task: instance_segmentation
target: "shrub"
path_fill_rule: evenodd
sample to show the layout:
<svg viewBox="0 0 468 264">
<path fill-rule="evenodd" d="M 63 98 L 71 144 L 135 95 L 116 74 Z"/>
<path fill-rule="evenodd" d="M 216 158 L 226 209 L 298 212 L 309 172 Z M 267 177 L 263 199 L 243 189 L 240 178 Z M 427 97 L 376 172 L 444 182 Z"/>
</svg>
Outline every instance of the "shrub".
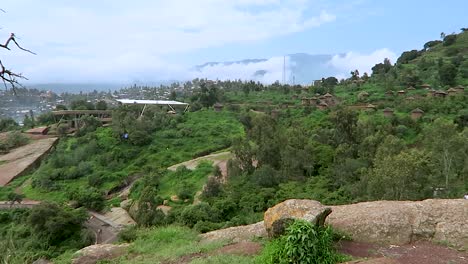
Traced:
<svg viewBox="0 0 468 264">
<path fill-rule="evenodd" d="M 295 220 L 286 230 L 286 234 L 279 238 L 268 243 L 263 252 L 257 259 L 258 263 L 273 263 L 277 264 L 288 263 L 314 263 L 321 264 L 336 263 L 342 260 L 342 257 L 335 252 L 333 245 L 333 233 L 330 227 L 317 226 L 302 220 Z"/>
</svg>

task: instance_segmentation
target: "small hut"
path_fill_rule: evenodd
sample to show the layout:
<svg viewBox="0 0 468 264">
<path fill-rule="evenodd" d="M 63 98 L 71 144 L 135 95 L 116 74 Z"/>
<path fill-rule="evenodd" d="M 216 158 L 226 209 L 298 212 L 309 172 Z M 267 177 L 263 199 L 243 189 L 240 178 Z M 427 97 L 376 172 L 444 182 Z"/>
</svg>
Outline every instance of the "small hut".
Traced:
<svg viewBox="0 0 468 264">
<path fill-rule="evenodd" d="M 416 100 L 415 99 L 415 97 L 410 96 L 406 98 L 405 99 L 405 100 L 410 101 Z"/>
<path fill-rule="evenodd" d="M 293 100 L 297 100 L 298 99 L 298 95 L 294 95 L 290 98 Z"/>
<path fill-rule="evenodd" d="M 436 92 L 435 90 L 434 96 L 437 97 L 445 98 L 448 94 L 447 92 L 441 90 L 437 90 Z"/>
<path fill-rule="evenodd" d="M 383 112 L 384 116 L 387 117 L 392 117 L 394 113 L 394 110 L 390 108 L 389 109 L 388 107 L 384 109 Z"/>
<path fill-rule="evenodd" d="M 276 109 L 273 109 L 271 112 L 271 117 L 275 119 L 278 119 L 280 111 Z"/>
<path fill-rule="evenodd" d="M 407 88 L 408 91 L 413 90 L 415 90 L 415 87 L 411 86 Z"/>
<path fill-rule="evenodd" d="M 422 84 L 420 87 L 424 89 L 431 89 L 431 86 L 430 85 L 426 83 L 427 84 Z"/>
<path fill-rule="evenodd" d="M 406 93 L 406 91 L 402 90 L 401 90 L 396 93 L 400 96 L 407 94 Z"/>
<path fill-rule="evenodd" d="M 328 108 L 328 104 L 325 102 L 320 102 L 318 105 L 318 109 L 323 110 L 327 109 Z"/>
<path fill-rule="evenodd" d="M 391 96 L 395 95 L 393 94 L 395 93 L 391 90 L 389 90 L 385 92 L 385 95 L 390 97 Z"/>
<path fill-rule="evenodd" d="M 369 97 L 369 93 L 365 91 L 363 91 L 358 94 L 358 99 L 360 100 L 364 100 L 368 98 Z"/>
<path fill-rule="evenodd" d="M 369 111 L 375 111 L 376 110 L 376 106 L 372 104 L 368 104 L 366 107 L 366 110 Z"/>
<path fill-rule="evenodd" d="M 453 88 L 449 88 L 447 91 L 448 95 L 450 96 L 454 96 L 459 92 L 457 90 Z"/>
<path fill-rule="evenodd" d="M 464 93 L 464 89 L 466 89 L 461 85 L 459 85 L 454 88 L 454 89 L 458 91 L 457 92 L 461 93 L 462 95 Z"/>
<path fill-rule="evenodd" d="M 332 96 L 331 94 L 327 92 L 325 95 L 322 95 L 326 98 L 333 98 L 333 94 Z"/>
<path fill-rule="evenodd" d="M 312 105 L 317 105 L 317 103 L 319 99 L 318 98 L 314 96 L 315 97 L 310 98 L 309 100 L 309 104 Z"/>
<path fill-rule="evenodd" d="M 411 111 L 411 117 L 413 120 L 417 120 L 417 119 L 421 118 L 424 113 L 424 111 L 418 108 L 417 108 Z"/>
<path fill-rule="evenodd" d="M 305 97 L 304 96 L 301 100 L 301 104 L 304 106 L 310 105 L 309 104 L 309 99 Z"/>
<path fill-rule="evenodd" d="M 215 103 L 213 107 L 216 112 L 218 112 L 222 111 L 222 110 L 224 106 L 222 104 L 218 103 Z"/>
</svg>

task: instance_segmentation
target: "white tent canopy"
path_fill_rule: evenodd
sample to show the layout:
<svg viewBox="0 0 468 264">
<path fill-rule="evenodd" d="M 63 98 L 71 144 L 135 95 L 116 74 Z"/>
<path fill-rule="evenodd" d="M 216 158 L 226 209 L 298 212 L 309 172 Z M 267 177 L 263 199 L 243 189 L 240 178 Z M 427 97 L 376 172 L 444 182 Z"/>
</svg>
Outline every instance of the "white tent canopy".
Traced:
<svg viewBox="0 0 468 264">
<path fill-rule="evenodd" d="M 141 113 L 140 117 L 142 116 L 145 110 L 147 105 L 164 105 L 168 106 L 175 114 L 175 108 L 174 110 L 173 106 L 185 106 L 184 112 L 188 110 L 190 104 L 171 100 L 144 100 L 124 99 L 117 99 L 115 100 L 123 104 L 137 104 L 144 105 L 143 109 Z"/>
<path fill-rule="evenodd" d="M 115 100 L 123 104 L 137 104 L 150 105 L 148 104 L 157 105 L 189 105 L 186 103 L 170 100 L 144 100 L 124 99 L 117 99 Z"/>
</svg>

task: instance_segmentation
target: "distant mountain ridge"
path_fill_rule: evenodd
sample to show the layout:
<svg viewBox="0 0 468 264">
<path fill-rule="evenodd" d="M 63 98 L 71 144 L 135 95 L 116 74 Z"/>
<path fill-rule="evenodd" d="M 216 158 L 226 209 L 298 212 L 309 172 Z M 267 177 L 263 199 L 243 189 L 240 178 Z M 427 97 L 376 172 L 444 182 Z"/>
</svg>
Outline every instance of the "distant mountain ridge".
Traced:
<svg viewBox="0 0 468 264">
<path fill-rule="evenodd" d="M 194 67 L 195 71 L 201 74 L 201 77 L 212 78 L 218 78 L 215 74 L 223 73 L 232 75 L 232 79 L 250 79 L 260 81 L 271 82 L 275 80 L 282 81 L 283 71 L 283 57 L 276 57 L 267 59 L 263 58 L 259 59 L 247 59 L 236 61 L 214 62 L 208 62 Z M 309 84 L 318 79 L 339 74 L 340 72 L 330 63 L 334 55 L 324 54 L 315 55 L 304 53 L 296 53 L 294 54 L 289 54 L 285 56 L 286 80 L 288 83 L 303 84 Z M 264 78 L 269 75 L 268 80 Z M 239 67 L 244 70 L 239 71 Z"/>
</svg>

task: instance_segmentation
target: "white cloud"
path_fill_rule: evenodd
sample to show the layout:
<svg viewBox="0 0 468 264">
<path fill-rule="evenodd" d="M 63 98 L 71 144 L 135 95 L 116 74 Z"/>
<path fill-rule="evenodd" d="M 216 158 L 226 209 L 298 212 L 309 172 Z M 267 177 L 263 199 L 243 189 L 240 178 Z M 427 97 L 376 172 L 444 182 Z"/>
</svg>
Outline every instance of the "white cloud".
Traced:
<svg viewBox="0 0 468 264">
<path fill-rule="evenodd" d="M 2 20 L 3 29 L 0 33 L 0 39 L 7 36 L 7 32 L 17 32 L 23 44 L 39 54 L 35 58 L 25 57 L 15 52 L 1 57 L 9 61 L 9 65 L 23 72 L 34 82 L 43 81 L 56 81 L 57 78 L 75 80 L 113 80 L 145 78 L 153 74 L 162 75 L 179 75 L 178 70 L 181 66 L 170 65 L 170 57 L 175 54 L 182 54 L 192 52 L 202 48 L 218 47 L 228 44 L 242 43 L 263 40 L 309 29 L 335 20 L 335 16 L 325 11 L 317 10 L 316 16 L 305 15 L 310 7 L 310 1 L 300 0 L 164 0 L 151 1 L 103 0 L 62 1 L 54 0 L 41 1 L 25 0 L 5 0 L 2 7 L 8 11 Z M 175 69 L 176 74 L 172 74 L 169 70 Z"/>
<path fill-rule="evenodd" d="M 246 63 L 218 64 L 210 66 L 206 66 L 201 69 L 201 71 L 195 71 L 191 72 L 191 77 L 194 78 L 198 77 L 211 79 L 230 80 L 238 79 L 247 80 L 253 80 L 265 83 L 272 83 L 276 81 L 282 81 L 283 71 L 283 67 L 284 57 L 274 57 L 264 61 L 253 63 Z M 291 70 L 289 66 L 286 69 L 286 77 L 290 76 Z M 265 71 L 265 75 L 254 75 L 258 71 Z M 290 61 L 289 57 L 286 57 L 286 65 L 290 65 Z"/>
<path fill-rule="evenodd" d="M 355 52 L 349 52 L 343 55 L 336 55 L 331 59 L 329 63 L 334 67 L 341 73 L 336 76 L 343 78 L 349 78 L 349 72 L 357 69 L 362 75 L 365 71 L 370 74 L 371 72 L 371 68 L 376 64 L 382 62 L 385 58 L 389 58 L 393 64 L 398 56 L 392 51 L 386 48 L 384 48 L 375 51 L 369 54 L 363 54 Z"/>
</svg>

